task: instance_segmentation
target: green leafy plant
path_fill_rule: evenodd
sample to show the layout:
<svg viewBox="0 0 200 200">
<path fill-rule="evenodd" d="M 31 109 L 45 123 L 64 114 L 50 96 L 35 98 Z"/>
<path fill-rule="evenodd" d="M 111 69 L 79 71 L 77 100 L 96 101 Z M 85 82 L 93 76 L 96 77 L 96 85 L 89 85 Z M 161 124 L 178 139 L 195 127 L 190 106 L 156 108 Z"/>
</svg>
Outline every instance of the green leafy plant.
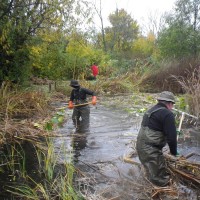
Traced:
<svg viewBox="0 0 200 200">
<path fill-rule="evenodd" d="M 185 111 L 187 107 L 186 99 L 185 96 L 181 96 L 177 98 L 176 107 L 176 108 L 180 110 Z"/>
<path fill-rule="evenodd" d="M 44 127 L 45 130 L 50 131 L 54 130 L 57 126 L 58 127 L 62 126 L 63 122 L 64 124 L 65 115 L 64 110 L 62 110 L 58 112 L 50 119 L 51 120 L 47 122 Z"/>
</svg>

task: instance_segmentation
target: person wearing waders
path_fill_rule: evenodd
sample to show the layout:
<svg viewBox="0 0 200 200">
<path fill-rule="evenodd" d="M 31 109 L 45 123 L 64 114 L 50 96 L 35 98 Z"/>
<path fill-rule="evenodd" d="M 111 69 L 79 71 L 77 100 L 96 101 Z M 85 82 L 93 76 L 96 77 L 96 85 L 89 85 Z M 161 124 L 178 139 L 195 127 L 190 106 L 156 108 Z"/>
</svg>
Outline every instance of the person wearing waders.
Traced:
<svg viewBox="0 0 200 200">
<path fill-rule="evenodd" d="M 170 177 L 167 168 L 164 156 L 162 152 L 162 148 L 167 144 L 168 144 L 170 152 L 173 156 L 178 156 L 177 149 L 177 133 L 175 123 L 175 119 L 174 115 L 171 111 L 175 102 L 175 98 L 173 93 L 168 91 L 164 91 L 159 94 L 157 99 L 158 103 L 151 108 L 144 114 L 139 133 L 137 137 L 136 148 L 139 158 L 139 159 L 144 167 L 148 180 L 154 184 L 158 186 L 163 187 L 168 185 L 170 181 Z"/>
<path fill-rule="evenodd" d="M 97 100 L 95 92 L 85 88 L 82 88 L 77 80 L 71 80 L 70 85 L 73 89 L 71 92 L 71 94 L 68 106 L 69 109 L 73 109 L 73 112 L 72 117 L 73 123 L 76 128 L 77 132 L 80 128 L 84 129 L 88 129 L 89 125 L 89 121 L 90 109 L 89 105 L 87 101 L 87 95 L 91 95 L 92 97 L 92 102 L 90 102 L 94 105 L 96 105 L 96 100 Z M 74 105 L 75 103 L 75 107 Z"/>
</svg>

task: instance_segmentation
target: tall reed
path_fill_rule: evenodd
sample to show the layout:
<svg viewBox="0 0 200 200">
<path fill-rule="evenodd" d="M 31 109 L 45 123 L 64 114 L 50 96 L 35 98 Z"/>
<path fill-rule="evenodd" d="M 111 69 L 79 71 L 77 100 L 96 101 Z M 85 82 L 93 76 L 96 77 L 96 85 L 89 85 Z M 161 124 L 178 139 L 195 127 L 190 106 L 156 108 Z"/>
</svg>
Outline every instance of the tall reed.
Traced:
<svg viewBox="0 0 200 200">
<path fill-rule="evenodd" d="M 198 118 L 200 114 L 200 67 L 198 67 L 191 71 L 189 70 L 186 71 L 187 76 L 186 77 L 178 76 L 173 76 L 176 80 L 181 86 L 185 92 L 186 93 L 186 97 L 188 105 L 189 105 L 189 109 L 190 113 L 196 115 Z"/>
<path fill-rule="evenodd" d="M 40 145 L 35 144 L 35 148 L 38 162 L 34 163 L 37 165 L 39 173 L 35 174 L 31 174 L 25 169 L 21 167 L 16 167 L 13 163 L 12 167 L 12 170 L 19 170 L 19 175 L 26 174 L 26 175 L 21 183 L 18 179 L 10 185 L 6 186 L 8 192 L 14 196 L 12 197 L 18 197 L 24 199 L 31 199 L 38 200 L 42 199 L 47 200 L 52 200 L 56 199 L 65 200 L 79 200 L 80 198 L 77 193 L 74 189 L 73 182 L 74 166 L 70 163 L 64 162 L 64 160 L 62 164 L 59 164 L 60 154 L 55 153 L 55 150 L 53 140 L 49 139 L 45 141 L 45 145 L 47 145 L 47 148 L 42 147 L 42 150 Z M 16 164 L 16 160 L 12 162 Z M 28 165 L 22 164 L 24 167 Z M 15 156 L 12 156 L 14 160 Z M 20 179 L 22 177 L 17 177 Z M 19 162 L 18 164 L 23 162 Z"/>
</svg>

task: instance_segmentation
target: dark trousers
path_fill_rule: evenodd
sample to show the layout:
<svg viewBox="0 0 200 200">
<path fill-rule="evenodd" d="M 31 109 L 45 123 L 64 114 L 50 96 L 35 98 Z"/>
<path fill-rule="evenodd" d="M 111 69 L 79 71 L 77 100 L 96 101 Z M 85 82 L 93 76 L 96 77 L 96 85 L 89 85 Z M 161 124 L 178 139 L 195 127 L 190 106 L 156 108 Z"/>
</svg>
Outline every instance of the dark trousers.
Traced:
<svg viewBox="0 0 200 200">
<path fill-rule="evenodd" d="M 156 147 L 153 147 L 149 145 L 144 145 L 146 146 L 143 146 L 138 149 L 137 150 L 139 158 L 145 169 L 147 177 L 153 184 L 160 186 L 166 186 L 169 181 L 169 174 L 167 173 L 167 169 L 165 159 L 161 150 Z"/>
<path fill-rule="evenodd" d="M 77 130 L 82 129 L 87 129 L 89 128 L 90 116 L 90 108 L 87 104 L 86 106 L 83 106 L 75 107 L 73 111 L 72 117 L 73 123 Z"/>
<path fill-rule="evenodd" d="M 165 186 L 168 184 L 170 177 L 167 169 L 166 162 L 164 156 L 162 152 L 162 145 L 159 146 L 158 144 L 163 144 L 164 139 L 162 139 L 162 133 L 157 132 L 147 128 L 141 127 L 137 139 L 136 147 L 139 158 L 141 162 L 145 169 L 147 177 L 152 183 L 158 186 Z"/>
</svg>

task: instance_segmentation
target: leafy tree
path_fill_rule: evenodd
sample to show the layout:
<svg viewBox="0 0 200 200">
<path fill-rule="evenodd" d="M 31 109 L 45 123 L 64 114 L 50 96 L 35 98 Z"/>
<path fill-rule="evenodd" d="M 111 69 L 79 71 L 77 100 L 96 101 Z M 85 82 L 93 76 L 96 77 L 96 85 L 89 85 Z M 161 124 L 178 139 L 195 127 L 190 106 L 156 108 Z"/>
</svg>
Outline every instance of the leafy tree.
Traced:
<svg viewBox="0 0 200 200">
<path fill-rule="evenodd" d="M 84 74 L 85 76 L 89 71 L 90 73 L 90 65 L 94 62 L 98 63 L 103 62 L 107 59 L 103 50 L 94 48 L 92 44 L 90 44 L 84 34 L 83 34 L 75 32 L 69 36 L 69 43 L 66 49 L 67 58 L 66 61 L 66 66 L 69 66 L 65 68 L 66 72 L 66 73 L 70 74 L 71 77 L 76 78 L 84 78 Z"/>
<path fill-rule="evenodd" d="M 30 48 L 30 63 L 32 67 L 32 71 L 33 75 L 43 77 L 47 77 L 54 80 L 63 77 L 63 71 L 65 66 L 66 58 L 66 47 L 68 43 L 68 41 L 60 31 L 54 31 L 52 30 L 47 33 L 39 34 L 37 38 L 35 36 L 33 43 L 33 44 Z"/>
<path fill-rule="evenodd" d="M 139 27 L 137 23 L 124 9 L 119 9 L 121 10 L 115 9 L 117 10 L 113 13 L 109 15 L 109 20 L 111 24 L 111 27 L 106 28 L 106 38 L 108 46 L 110 51 L 114 51 L 120 53 L 124 52 L 124 56 L 126 53 L 130 53 L 132 45 L 132 42 L 136 39 L 137 39 L 139 32 Z"/>
<path fill-rule="evenodd" d="M 175 23 L 163 31 L 159 36 L 158 43 L 160 51 L 162 57 L 169 58 L 179 58 L 192 55 L 193 50 L 192 49 L 192 44 L 193 42 L 191 37 L 193 32 L 190 27 L 185 26 Z"/>
<path fill-rule="evenodd" d="M 156 38 L 154 34 L 153 33 L 149 33 L 147 36 L 147 37 L 140 36 L 133 44 L 133 54 L 138 57 L 141 58 L 146 58 L 151 56 L 156 53 L 157 48 L 156 47 L 156 43 L 155 45 Z"/>
<path fill-rule="evenodd" d="M 172 15 L 167 17 L 166 21 L 168 26 L 161 32 L 158 38 L 158 43 L 161 53 L 162 57 L 176 58 L 180 58 L 186 56 L 197 56 L 199 53 L 200 49 L 200 45 L 199 41 L 200 37 L 200 9 L 199 4 L 200 6 L 200 0 L 177 0 L 175 9 L 175 13 Z"/>
<path fill-rule="evenodd" d="M 82 4 L 85 1 L 71 0 L 50 0 L 46 1 L 40 0 L 2 0 L 0 6 L 0 62 L 1 66 L 0 73 L 0 83 L 4 80 L 8 79 L 17 82 L 23 82 L 30 74 L 29 55 L 29 51 L 32 38 L 36 37 L 39 31 L 43 30 L 43 32 L 48 31 L 52 29 L 57 30 L 59 29 L 68 32 L 73 28 L 71 27 L 76 27 L 80 23 L 84 21 L 78 16 L 83 15 L 85 20 L 87 16 L 84 11 Z"/>
</svg>

